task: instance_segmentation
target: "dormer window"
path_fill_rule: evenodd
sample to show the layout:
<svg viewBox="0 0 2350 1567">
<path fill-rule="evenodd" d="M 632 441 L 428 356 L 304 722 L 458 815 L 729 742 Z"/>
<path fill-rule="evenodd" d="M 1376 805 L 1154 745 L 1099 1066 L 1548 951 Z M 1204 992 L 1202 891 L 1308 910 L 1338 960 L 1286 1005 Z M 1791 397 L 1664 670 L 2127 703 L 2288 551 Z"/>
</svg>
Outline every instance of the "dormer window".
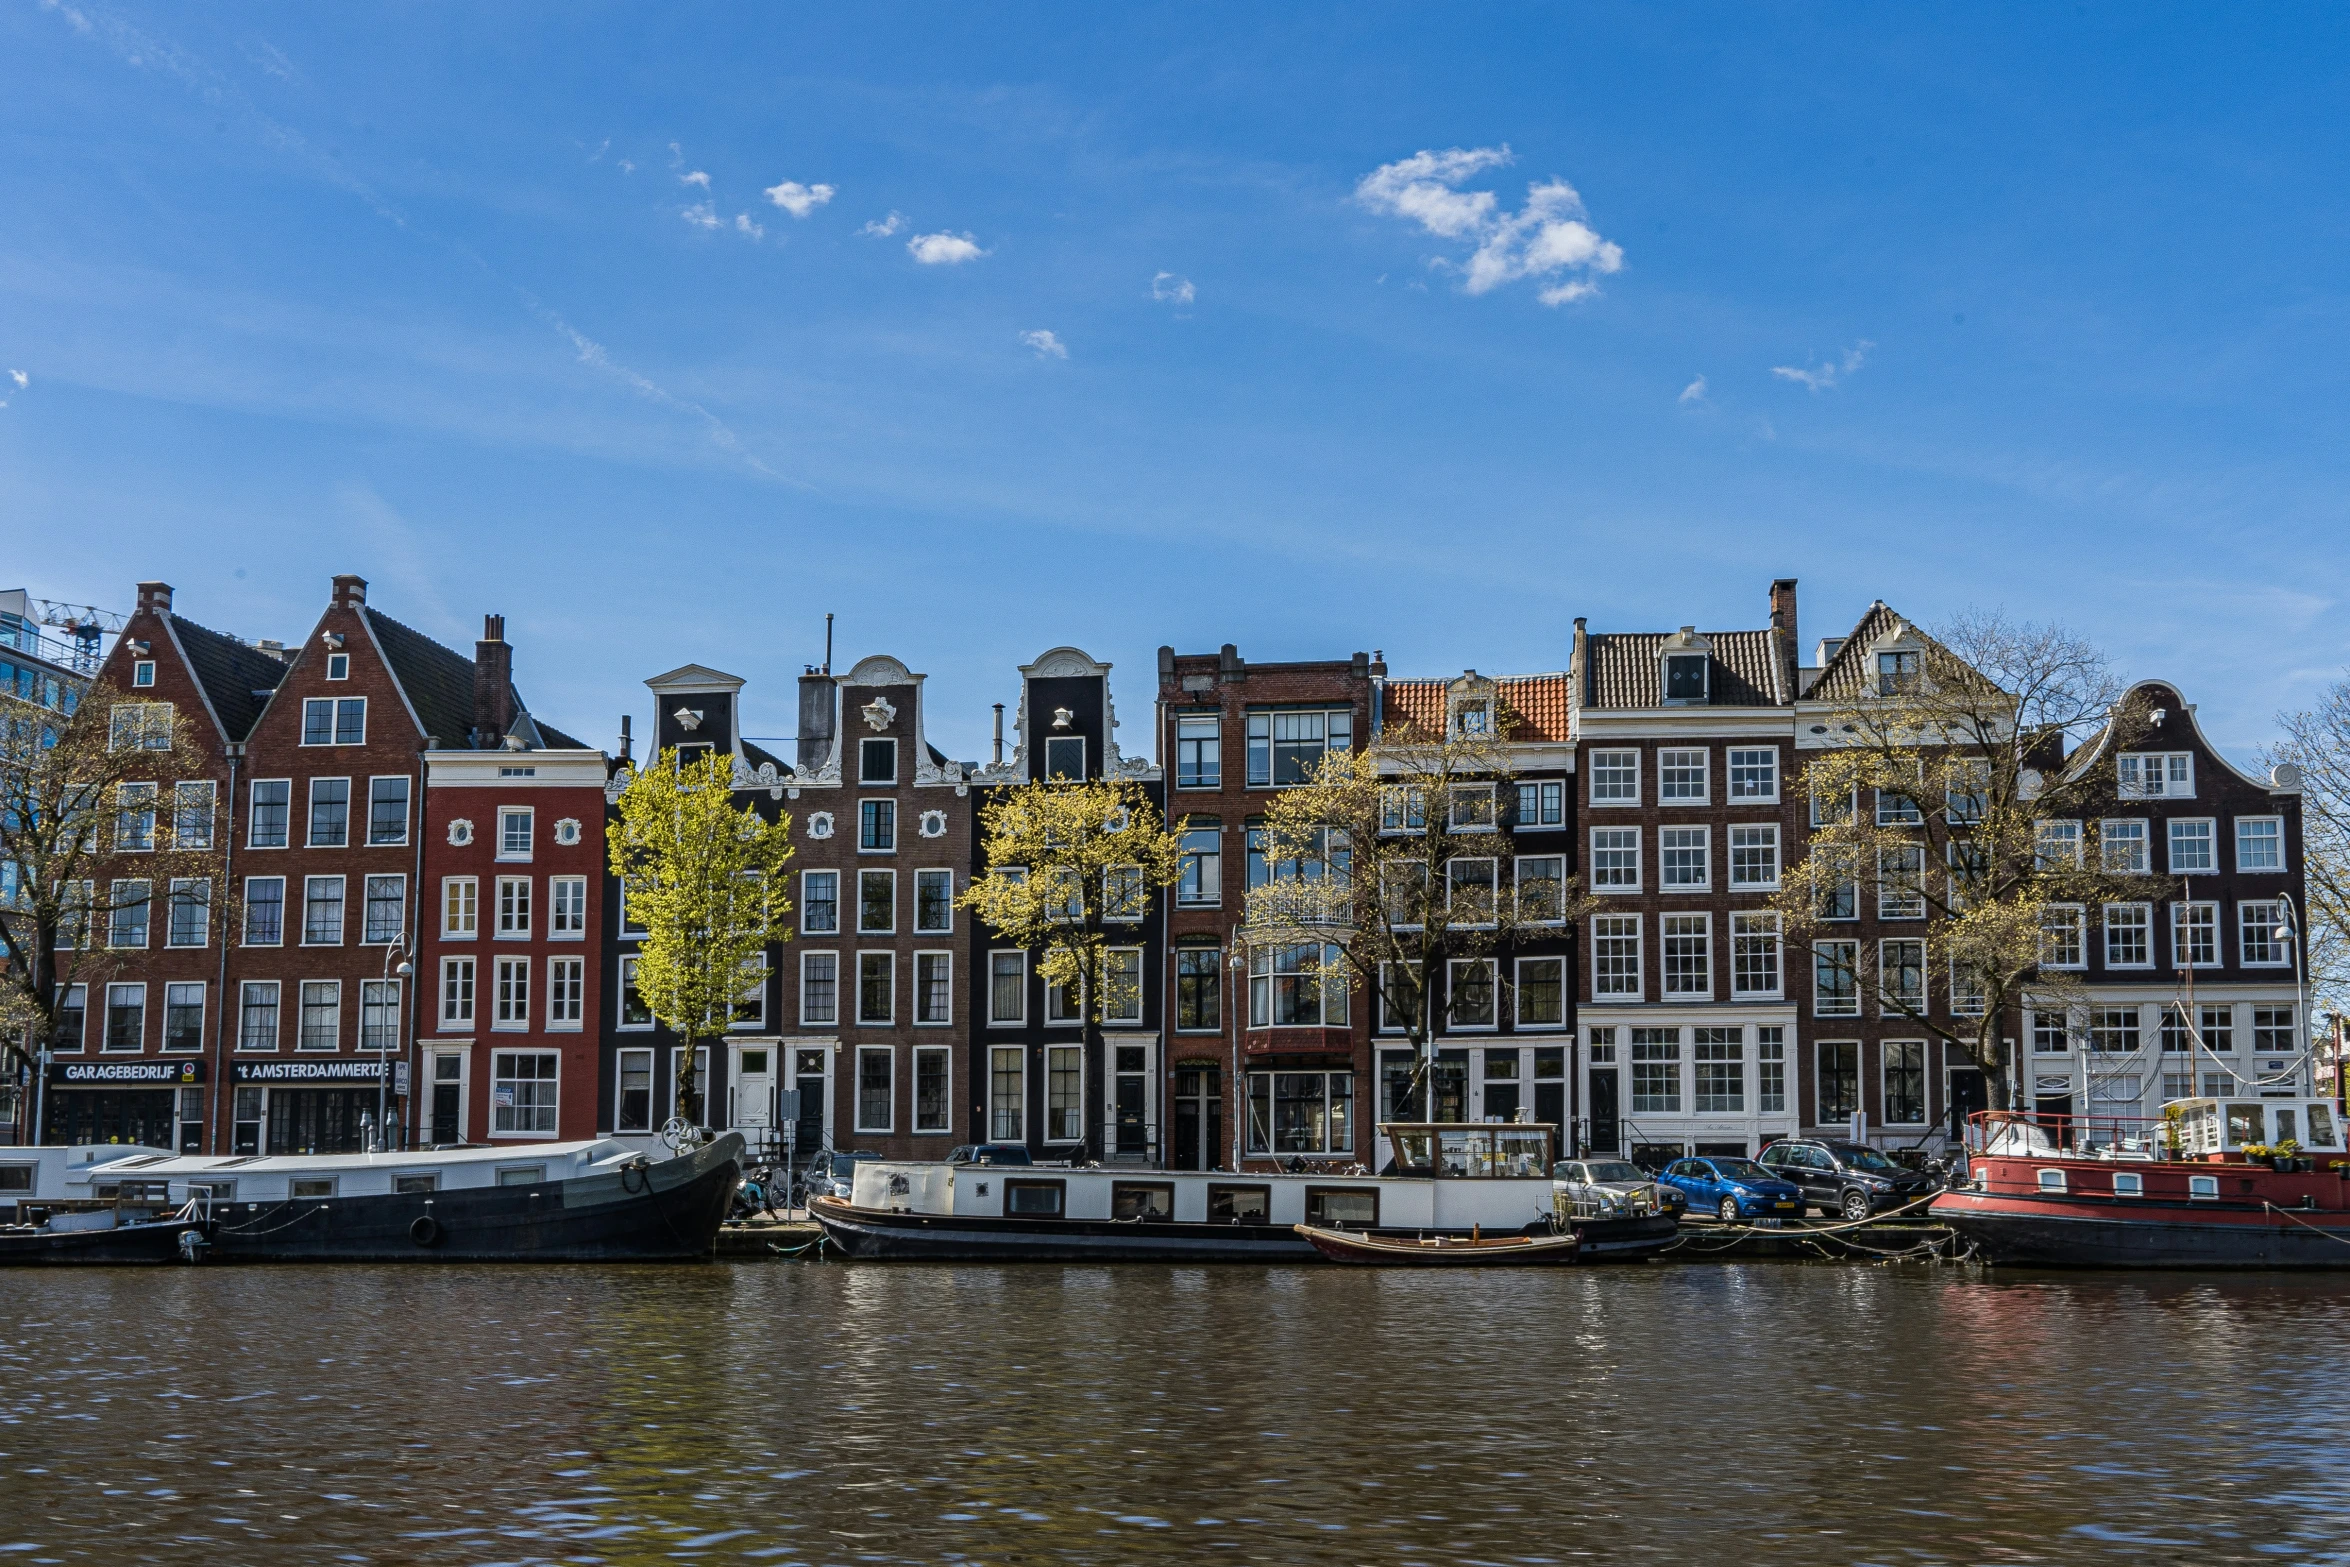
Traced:
<svg viewBox="0 0 2350 1567">
<path fill-rule="evenodd" d="M 1485 701 L 1464 701 L 1456 708 L 1456 728 L 1458 733 L 1465 736 L 1482 736 L 1490 733 L 1489 710 Z"/>
<path fill-rule="evenodd" d="M 2194 794 L 2193 757 L 2190 752 L 2121 754 L 2116 758 L 2118 791 L 2124 798 L 2192 798 Z"/>
<path fill-rule="evenodd" d="M 893 739 L 865 739 L 859 745 L 859 783 L 889 785 L 897 781 L 897 742 Z"/>
<path fill-rule="evenodd" d="M 1708 678 L 1710 658 L 1705 654 L 1673 654 L 1664 659 L 1664 697 L 1667 702 L 1705 702 L 1708 698 Z"/>
<path fill-rule="evenodd" d="M 1877 682 L 1879 695 L 1889 695 L 1915 693 L 1920 687 L 1922 673 L 1920 652 L 1913 650 L 1881 651 L 1877 656 Z"/>
<path fill-rule="evenodd" d="M 1085 739 L 1081 736 L 1049 735 L 1045 741 L 1046 778 L 1056 781 L 1083 781 L 1085 777 Z"/>
</svg>

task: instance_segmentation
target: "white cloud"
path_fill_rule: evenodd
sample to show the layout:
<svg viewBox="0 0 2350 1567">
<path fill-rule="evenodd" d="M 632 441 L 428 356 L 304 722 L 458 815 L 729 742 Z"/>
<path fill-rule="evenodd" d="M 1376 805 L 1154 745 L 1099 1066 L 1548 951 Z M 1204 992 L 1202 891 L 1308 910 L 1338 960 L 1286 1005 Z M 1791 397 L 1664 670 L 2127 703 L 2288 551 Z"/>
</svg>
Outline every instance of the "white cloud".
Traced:
<svg viewBox="0 0 2350 1567">
<path fill-rule="evenodd" d="M 721 225 L 712 202 L 702 202 L 681 210 L 681 217 L 690 225 L 705 229 L 715 229 Z"/>
<path fill-rule="evenodd" d="M 772 204 L 787 211 L 795 219 L 804 219 L 817 209 L 830 201 L 836 193 L 835 186 L 823 183 L 804 185 L 796 181 L 786 180 L 763 191 Z"/>
<path fill-rule="evenodd" d="M 1051 330 L 1039 329 L 1020 333 L 1020 341 L 1032 348 L 1039 358 L 1055 358 L 1066 360 L 1069 356 L 1067 348 Z"/>
<path fill-rule="evenodd" d="M 957 235 L 943 231 L 914 237 L 908 241 L 907 250 L 918 263 L 926 265 L 957 265 L 977 259 L 987 254 L 968 233 Z"/>
<path fill-rule="evenodd" d="M 870 237 L 888 237 L 900 231 L 908 221 L 902 213 L 892 210 L 884 219 L 869 221 L 860 227 L 859 234 Z"/>
<path fill-rule="evenodd" d="M 25 389 L 29 384 L 29 377 L 27 373 L 17 369 L 12 369 L 7 373 L 18 389 Z"/>
<path fill-rule="evenodd" d="M 1678 402 L 1682 404 L 1701 403 L 1707 401 L 1707 381 L 1705 376 L 1700 374 L 1679 393 Z"/>
<path fill-rule="evenodd" d="M 710 175 L 705 171 L 697 170 L 679 176 L 680 183 L 697 186 L 707 192 L 711 185 Z"/>
<path fill-rule="evenodd" d="M 1466 180 L 1513 160 L 1509 147 L 1503 147 L 1425 151 L 1376 169 L 1358 182 L 1355 199 L 1372 211 L 1412 221 L 1433 237 L 1474 242 L 1475 248 L 1464 264 L 1440 256 L 1431 264 L 1463 272 L 1463 291 L 1476 296 L 1521 279 L 1549 280 L 1536 297 L 1553 308 L 1598 293 L 1595 278 L 1622 270 L 1622 247 L 1604 239 L 1589 224 L 1581 198 L 1571 185 L 1558 179 L 1530 185 L 1523 209 L 1506 212 L 1491 191 L 1457 189 Z"/>
<path fill-rule="evenodd" d="M 617 161 L 617 166 L 625 173 L 633 174 L 636 165 L 634 161 L 625 158 Z"/>
<path fill-rule="evenodd" d="M 737 231 L 755 240 L 763 238 L 765 228 L 752 220 L 747 213 L 738 213 L 734 220 L 734 226 Z"/>
<path fill-rule="evenodd" d="M 1798 384 L 1815 393 L 1837 386 L 1840 376 L 1847 376 L 1858 371 L 1875 345 L 1871 340 L 1862 339 L 1845 351 L 1839 359 L 1804 368 L 1777 366 L 1772 368 L 1773 375 Z"/>
<path fill-rule="evenodd" d="M 1162 270 L 1153 277 L 1150 294 L 1154 300 L 1184 305 L 1193 304 L 1197 292 L 1190 280 Z"/>
</svg>

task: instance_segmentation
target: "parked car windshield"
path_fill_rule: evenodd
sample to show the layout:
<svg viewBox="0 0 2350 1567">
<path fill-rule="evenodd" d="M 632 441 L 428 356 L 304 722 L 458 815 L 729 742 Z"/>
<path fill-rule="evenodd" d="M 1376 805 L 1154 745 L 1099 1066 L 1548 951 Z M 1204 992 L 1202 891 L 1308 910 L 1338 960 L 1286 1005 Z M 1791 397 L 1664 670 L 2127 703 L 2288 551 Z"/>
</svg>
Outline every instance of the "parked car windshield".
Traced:
<svg viewBox="0 0 2350 1567">
<path fill-rule="evenodd" d="M 1629 1182 L 1643 1182 L 1650 1178 L 1628 1161 L 1593 1162 L 1587 1166 L 1589 1172 L 1589 1180 L 1594 1183 Z"/>
<path fill-rule="evenodd" d="M 1835 1151 L 1839 1158 L 1855 1168 L 1875 1173 L 1902 1174 L 1902 1167 L 1875 1148 L 1859 1145 L 1838 1145 Z"/>
<path fill-rule="evenodd" d="M 1776 1176 L 1769 1170 L 1754 1161 L 1745 1159 L 1719 1158 L 1711 1161 L 1715 1170 L 1722 1176 L 1728 1179 L 1742 1181 L 1775 1180 Z"/>
</svg>

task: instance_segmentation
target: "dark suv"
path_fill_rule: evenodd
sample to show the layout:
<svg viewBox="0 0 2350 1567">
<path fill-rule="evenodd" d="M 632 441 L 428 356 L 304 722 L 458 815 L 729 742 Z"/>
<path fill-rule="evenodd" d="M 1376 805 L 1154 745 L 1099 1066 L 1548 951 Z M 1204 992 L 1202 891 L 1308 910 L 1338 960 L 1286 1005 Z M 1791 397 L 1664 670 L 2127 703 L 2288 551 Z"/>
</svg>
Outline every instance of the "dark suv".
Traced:
<svg viewBox="0 0 2350 1567">
<path fill-rule="evenodd" d="M 1807 1207 L 1852 1221 L 1865 1220 L 1877 1211 L 1910 1204 L 1938 1189 L 1930 1177 L 1905 1168 L 1874 1147 L 1846 1141 L 1787 1139 L 1764 1148 L 1758 1160 L 1774 1174 L 1799 1186 Z"/>
</svg>

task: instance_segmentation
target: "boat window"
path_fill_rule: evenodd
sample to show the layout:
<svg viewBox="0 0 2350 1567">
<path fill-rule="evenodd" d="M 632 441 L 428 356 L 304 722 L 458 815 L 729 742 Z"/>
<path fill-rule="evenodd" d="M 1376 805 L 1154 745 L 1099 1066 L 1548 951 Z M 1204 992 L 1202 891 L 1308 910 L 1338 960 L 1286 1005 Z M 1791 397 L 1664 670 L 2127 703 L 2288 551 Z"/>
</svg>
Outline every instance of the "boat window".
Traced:
<svg viewBox="0 0 2350 1567">
<path fill-rule="evenodd" d="M 2189 1194 L 2192 1199 L 2216 1199 L 2218 1195 L 2218 1177 L 2209 1175 L 2196 1175 L 2189 1178 Z"/>
<path fill-rule="evenodd" d="M 437 1190 L 438 1180 L 437 1172 L 395 1173 L 392 1186 L 393 1194 L 409 1194 L 430 1193 Z"/>
<path fill-rule="evenodd" d="M 501 1167 L 497 1172 L 497 1184 L 502 1187 L 514 1187 L 538 1184 L 545 1179 L 544 1165 Z"/>
<path fill-rule="evenodd" d="M 2313 1103 L 2306 1106 L 2307 1135 L 2305 1145 L 2311 1147 L 2333 1147 L 2336 1140 L 2330 1108 L 2321 1104 Z"/>
<path fill-rule="evenodd" d="M 1379 1195 L 1375 1188 L 1353 1187 L 1309 1187 L 1306 1191 L 1306 1222 L 1313 1225 L 1371 1227 L 1377 1226 Z"/>
<path fill-rule="evenodd" d="M 293 1179 L 290 1183 L 290 1199 L 308 1199 L 331 1198 L 334 1194 L 334 1179 L 330 1177 L 321 1178 Z"/>
<path fill-rule="evenodd" d="M 2114 1192 L 2117 1197 L 2137 1197 L 2143 1195 L 2143 1176 L 2133 1173 L 2121 1173 L 2114 1176 Z"/>
<path fill-rule="evenodd" d="M 1114 1182 L 1112 1188 L 1111 1217 L 1117 1220 L 1144 1220 L 1167 1221 L 1173 1218 L 1173 1187 L 1172 1183 Z"/>
<path fill-rule="evenodd" d="M 2256 1103 L 2245 1104 L 2231 1103 L 2226 1108 L 2227 1125 L 2226 1140 L 2230 1145 L 2255 1144 L 2261 1142 L 2263 1137 L 2262 1106 Z"/>
<path fill-rule="evenodd" d="M 1424 1172 L 1432 1169 L 1434 1161 L 1434 1133 L 1424 1129 L 1391 1129 L 1390 1134 L 1396 1155 L 1398 1169 Z"/>
<path fill-rule="evenodd" d="M 1210 1184 L 1207 1191 L 1208 1200 L 1207 1213 L 1210 1222 L 1259 1223 L 1269 1222 L 1270 1187 L 1261 1185 Z"/>
<path fill-rule="evenodd" d="M 2037 1172 L 2039 1188 L 2044 1191 L 2054 1191 L 2061 1192 L 2066 1190 L 2066 1175 L 2062 1169 L 2042 1169 Z"/>
<path fill-rule="evenodd" d="M 1064 1183 L 1057 1180 L 1006 1180 L 1005 1185 L 1005 1212 L 1011 1216 L 1060 1218 L 1064 1212 Z"/>
<path fill-rule="evenodd" d="M 2298 1146 L 2297 1119 L 2294 1109 L 2280 1106 L 2273 1110 L 2275 1135 L 2272 1141 L 2278 1144 L 2291 1142 Z"/>
<path fill-rule="evenodd" d="M 35 1166 L 28 1164 L 0 1164 L 0 1192 L 31 1192 L 34 1188 Z"/>
</svg>

